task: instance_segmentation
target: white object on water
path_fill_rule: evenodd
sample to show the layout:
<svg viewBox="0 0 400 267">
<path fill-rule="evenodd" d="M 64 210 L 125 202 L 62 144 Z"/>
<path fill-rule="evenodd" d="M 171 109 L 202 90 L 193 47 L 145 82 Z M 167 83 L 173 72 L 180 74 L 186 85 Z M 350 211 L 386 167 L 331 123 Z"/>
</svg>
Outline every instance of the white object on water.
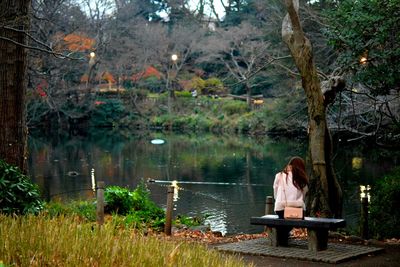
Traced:
<svg viewBox="0 0 400 267">
<path fill-rule="evenodd" d="M 161 144 L 165 143 L 165 141 L 161 139 L 155 139 L 151 140 L 151 143 L 154 144 Z"/>
</svg>

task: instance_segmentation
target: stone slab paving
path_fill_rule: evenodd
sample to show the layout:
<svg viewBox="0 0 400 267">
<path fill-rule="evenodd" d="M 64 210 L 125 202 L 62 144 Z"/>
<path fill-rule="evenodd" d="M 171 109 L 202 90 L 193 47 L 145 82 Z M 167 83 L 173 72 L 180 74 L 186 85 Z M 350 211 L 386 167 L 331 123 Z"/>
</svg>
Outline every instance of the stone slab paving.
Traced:
<svg viewBox="0 0 400 267">
<path fill-rule="evenodd" d="M 328 243 L 328 249 L 323 251 L 314 252 L 308 250 L 307 241 L 303 240 L 289 240 L 289 247 L 273 247 L 268 245 L 266 238 L 260 238 L 258 239 L 249 240 L 215 246 L 217 250 L 222 251 L 255 255 L 269 256 L 313 261 L 331 263 L 338 263 L 364 255 L 381 252 L 385 249 L 374 247 L 357 245 L 353 245 L 337 243 Z"/>
</svg>

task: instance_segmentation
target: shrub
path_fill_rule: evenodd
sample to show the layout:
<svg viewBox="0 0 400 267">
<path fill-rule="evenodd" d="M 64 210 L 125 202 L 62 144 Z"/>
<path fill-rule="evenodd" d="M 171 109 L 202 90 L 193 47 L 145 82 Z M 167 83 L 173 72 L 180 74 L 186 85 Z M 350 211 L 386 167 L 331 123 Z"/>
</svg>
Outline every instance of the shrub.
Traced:
<svg viewBox="0 0 400 267">
<path fill-rule="evenodd" d="M 205 85 L 203 89 L 202 90 L 202 94 L 206 94 L 204 95 L 211 94 L 213 95 L 218 94 L 222 94 L 226 92 L 223 83 L 220 79 L 213 77 L 211 78 L 210 78 L 205 81 Z"/>
<path fill-rule="evenodd" d="M 196 92 L 202 92 L 206 85 L 206 83 L 202 78 L 198 77 L 193 77 L 190 82 L 190 85 L 191 89 L 196 90 L 198 91 Z"/>
<path fill-rule="evenodd" d="M 28 177 L 21 173 L 20 169 L 7 163 L 0 159 L 0 212 L 7 214 L 17 214 L 38 213 L 43 207 L 43 203 L 40 197 L 40 192 L 37 185 L 31 182 Z"/>
<path fill-rule="evenodd" d="M 138 82 L 138 85 L 147 89 L 152 92 L 161 92 L 162 90 L 165 86 L 162 80 L 161 80 L 154 76 L 151 76 L 147 78 Z"/>
<path fill-rule="evenodd" d="M 251 130 L 251 128 L 253 125 L 252 117 L 246 114 L 246 116 L 242 116 L 238 121 L 237 126 L 237 130 L 238 128 L 239 132 L 247 132 Z"/>
<path fill-rule="evenodd" d="M 242 114 L 248 111 L 248 106 L 246 102 L 242 101 L 238 101 L 234 100 L 235 101 L 228 101 L 223 104 L 222 109 L 225 113 L 229 115 L 238 114 Z"/>
<path fill-rule="evenodd" d="M 108 212 L 112 212 L 123 215 L 126 215 L 134 211 L 148 211 L 155 212 L 157 216 L 164 213 L 162 209 L 156 206 L 156 204 L 150 199 L 149 192 L 143 181 L 141 182 L 134 191 L 130 191 L 129 189 L 116 186 L 107 187 L 105 191 L 105 199 L 107 210 Z"/>
<path fill-rule="evenodd" d="M 125 188 L 115 186 L 107 187 L 105 191 L 106 211 L 126 216 L 123 220 L 126 226 L 134 226 L 139 228 L 143 225 L 149 226 L 156 229 L 164 225 L 165 218 L 163 209 L 159 208 L 150 198 L 148 189 L 142 181 L 133 192 Z"/>
<path fill-rule="evenodd" d="M 98 101 L 98 105 L 96 107 L 91 113 L 91 126 L 104 127 L 108 127 L 115 126 L 120 119 L 126 115 L 125 108 L 121 100 L 115 99 L 106 99 L 103 101 Z"/>
<path fill-rule="evenodd" d="M 152 126 L 159 127 L 168 127 L 168 128 L 172 125 L 173 117 L 173 116 L 168 114 L 164 114 L 160 116 L 156 116 L 151 119 Z"/>
<path fill-rule="evenodd" d="M 192 97 L 192 96 L 191 92 L 187 91 L 175 91 L 175 96 L 178 97 L 183 97 L 188 98 Z"/>
<path fill-rule="evenodd" d="M 192 115 L 191 117 L 193 119 L 189 122 L 188 126 L 193 129 L 206 131 L 204 130 L 209 130 L 212 124 L 212 123 L 209 118 L 204 116 L 200 114 L 196 115 Z"/>
<path fill-rule="evenodd" d="M 369 224 L 371 232 L 373 236 L 380 239 L 385 238 L 400 238 L 400 227 L 397 227 L 400 223 L 400 168 L 396 168 L 392 173 L 377 182 L 375 186 L 372 187 L 371 195 L 370 214 L 370 219 Z"/>
</svg>

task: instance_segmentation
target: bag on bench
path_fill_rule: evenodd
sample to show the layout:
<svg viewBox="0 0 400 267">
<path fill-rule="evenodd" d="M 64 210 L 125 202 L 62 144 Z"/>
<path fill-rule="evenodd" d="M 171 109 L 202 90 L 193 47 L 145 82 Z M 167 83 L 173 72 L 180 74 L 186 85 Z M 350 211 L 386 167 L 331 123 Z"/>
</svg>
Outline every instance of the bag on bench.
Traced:
<svg viewBox="0 0 400 267">
<path fill-rule="evenodd" d="M 284 218 L 287 219 L 303 219 L 303 208 L 293 207 L 285 207 L 284 210 Z"/>
</svg>

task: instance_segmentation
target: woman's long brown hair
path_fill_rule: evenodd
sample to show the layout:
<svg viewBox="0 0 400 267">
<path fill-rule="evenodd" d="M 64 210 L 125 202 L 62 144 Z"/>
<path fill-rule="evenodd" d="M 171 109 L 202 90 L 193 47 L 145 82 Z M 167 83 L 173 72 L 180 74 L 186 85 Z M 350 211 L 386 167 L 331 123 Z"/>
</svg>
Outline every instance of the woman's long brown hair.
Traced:
<svg viewBox="0 0 400 267">
<path fill-rule="evenodd" d="M 292 157 L 287 165 L 291 165 L 292 169 L 293 181 L 294 186 L 300 190 L 303 190 L 304 187 L 308 185 L 308 177 L 305 168 L 305 164 L 304 160 L 300 157 Z M 287 173 L 286 167 L 285 169 L 284 173 Z"/>
</svg>

